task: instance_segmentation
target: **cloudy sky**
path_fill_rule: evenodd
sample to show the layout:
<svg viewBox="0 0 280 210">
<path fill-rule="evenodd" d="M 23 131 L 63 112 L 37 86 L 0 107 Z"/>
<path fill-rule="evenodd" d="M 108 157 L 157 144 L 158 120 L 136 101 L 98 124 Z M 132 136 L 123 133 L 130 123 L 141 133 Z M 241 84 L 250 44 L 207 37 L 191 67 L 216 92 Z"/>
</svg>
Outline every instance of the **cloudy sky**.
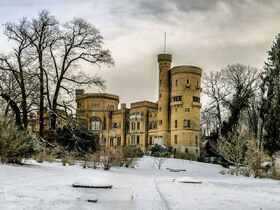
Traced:
<svg viewBox="0 0 280 210">
<path fill-rule="evenodd" d="M 173 55 L 173 65 L 188 64 L 198 65 L 206 72 L 220 69 L 229 64 L 240 63 L 261 68 L 264 63 L 267 51 L 270 47 L 273 39 L 280 30 L 280 0 L 133 0 L 11 0 L 0 0 L 0 23 L 2 24 L 8 21 L 15 21 L 23 17 L 34 17 L 43 9 L 47 9 L 61 22 L 70 20 L 74 17 L 81 17 L 93 23 L 102 33 L 106 46 L 111 50 L 116 66 L 109 68 L 95 69 L 84 65 L 85 71 L 95 74 L 97 71 L 107 82 L 107 92 L 118 94 L 123 102 L 129 103 L 138 100 L 146 99 L 156 101 L 157 97 L 158 74 L 156 56 L 163 51 L 164 32 L 167 32 L 167 51 Z M 0 51 L 8 51 L 9 44 L 1 32 L 0 37 Z"/>
</svg>

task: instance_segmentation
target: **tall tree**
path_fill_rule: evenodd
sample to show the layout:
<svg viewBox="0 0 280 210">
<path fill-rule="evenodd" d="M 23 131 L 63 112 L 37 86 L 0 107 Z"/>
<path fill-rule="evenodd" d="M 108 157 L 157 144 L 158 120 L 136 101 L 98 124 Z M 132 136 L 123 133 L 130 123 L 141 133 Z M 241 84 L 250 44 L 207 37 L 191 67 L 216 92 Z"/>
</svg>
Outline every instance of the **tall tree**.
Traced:
<svg viewBox="0 0 280 210">
<path fill-rule="evenodd" d="M 29 40 L 30 44 L 34 49 L 36 53 L 38 59 L 39 79 L 40 89 L 39 116 L 39 135 L 43 137 L 44 129 L 44 120 L 45 106 L 44 102 L 45 94 L 45 83 L 44 79 L 45 75 L 45 65 L 44 67 L 46 57 L 46 53 L 47 49 L 52 42 L 57 38 L 58 25 L 58 21 L 45 10 L 38 14 L 39 16 L 31 21 L 30 26 L 25 32 Z"/>
<path fill-rule="evenodd" d="M 256 68 L 254 68 L 240 64 L 235 64 L 233 65 L 229 65 L 224 69 L 222 71 L 222 80 L 225 84 L 225 89 L 224 96 L 222 100 L 224 105 L 229 111 L 229 115 L 228 120 L 223 122 L 222 130 L 222 134 L 226 136 L 228 132 L 233 132 L 233 129 L 238 125 L 240 118 L 242 112 L 246 110 L 249 106 L 251 98 L 253 97 L 258 87 L 257 86 L 258 72 Z"/>
<path fill-rule="evenodd" d="M 222 119 L 222 103 L 224 96 L 225 98 L 224 91 L 224 84 L 221 79 L 222 79 L 222 75 L 221 72 L 211 72 L 209 73 L 204 75 L 203 86 L 203 93 L 207 95 L 210 99 L 211 100 L 209 106 L 204 110 L 208 113 L 212 112 L 211 116 L 216 116 L 211 120 L 217 122 L 217 126 L 216 126 L 219 136 L 221 135 Z"/>
<path fill-rule="evenodd" d="M 262 104 L 261 108 L 262 128 L 264 128 L 263 138 L 264 148 L 272 154 L 273 153 L 280 150 L 280 90 L 280 34 L 278 34 L 275 39 L 270 50 L 268 52 L 268 58 L 265 64 L 264 71 L 262 75 L 262 82 L 261 86 L 262 94 Z"/>
<path fill-rule="evenodd" d="M 53 92 L 47 90 L 48 101 L 51 112 L 51 128 L 56 129 L 56 119 L 58 114 L 57 112 L 58 106 L 63 107 L 59 101 L 60 92 L 62 91 L 69 93 L 68 87 L 70 83 L 77 85 L 96 85 L 100 87 L 104 87 L 104 82 L 100 77 L 87 75 L 82 71 L 77 71 L 79 64 L 86 63 L 95 65 L 108 64 L 114 64 L 111 56 L 109 50 L 104 49 L 103 44 L 103 38 L 98 30 L 90 23 L 80 18 L 76 18 L 71 21 L 64 24 L 61 30 L 59 31 L 57 39 L 53 40 L 48 47 L 50 53 L 51 61 L 50 69 L 45 73 L 48 80 L 47 87 L 52 86 L 54 87 Z"/>
<path fill-rule="evenodd" d="M 20 107 L 22 115 L 22 121 L 25 128 L 27 128 L 28 124 L 28 112 L 29 106 L 28 97 L 31 93 L 30 94 L 31 89 L 27 88 L 36 84 L 35 71 L 33 71 L 32 65 L 35 60 L 33 53 L 29 50 L 30 43 L 26 34 L 25 31 L 28 27 L 29 24 L 26 19 L 22 19 L 19 23 L 8 23 L 4 25 L 5 30 L 4 33 L 9 40 L 13 41 L 14 46 L 11 53 L 7 55 L 0 55 L 0 71 L 2 71 L 9 75 L 10 73 L 18 87 L 19 91 L 20 103 Z M 32 86 L 32 92 L 34 90 Z M 31 79 L 33 82 L 30 83 Z"/>
</svg>

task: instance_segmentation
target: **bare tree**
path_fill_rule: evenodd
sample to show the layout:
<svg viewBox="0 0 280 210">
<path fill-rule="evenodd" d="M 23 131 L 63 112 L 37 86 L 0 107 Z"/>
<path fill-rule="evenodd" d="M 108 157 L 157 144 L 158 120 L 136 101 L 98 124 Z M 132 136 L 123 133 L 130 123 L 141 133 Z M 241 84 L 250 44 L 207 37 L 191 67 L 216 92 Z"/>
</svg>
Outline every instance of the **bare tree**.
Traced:
<svg viewBox="0 0 280 210">
<path fill-rule="evenodd" d="M 102 88 L 104 87 L 104 82 L 99 76 L 93 76 L 77 70 L 80 64 L 85 63 L 96 65 L 107 64 L 114 64 L 109 51 L 103 48 L 103 38 L 95 27 L 82 19 L 74 19 L 61 26 L 56 19 L 45 10 L 40 13 L 38 17 L 31 20 L 23 19 L 17 23 L 7 23 L 5 26 L 5 35 L 15 44 L 11 54 L 0 56 L 0 71 L 11 74 L 15 82 L 17 89 L 17 93 L 21 93 L 18 101 L 14 101 L 21 110 L 23 124 L 27 129 L 29 111 L 33 109 L 36 104 L 39 108 L 39 133 L 42 137 L 44 129 L 44 115 L 48 108 L 51 114 L 51 128 L 56 129 L 56 121 L 58 114 L 58 108 L 69 111 L 73 102 L 73 92 L 74 87 L 95 85 Z M 14 99 L 12 95 L 6 91 L 5 100 L 9 100 Z M 38 95 L 39 100 L 35 100 Z M 47 98 L 47 103 L 44 102 Z"/>
<path fill-rule="evenodd" d="M 44 80 L 45 72 L 45 67 L 44 65 L 46 56 L 45 54 L 48 48 L 53 41 L 53 40 L 57 39 L 58 23 L 54 17 L 50 15 L 48 11 L 44 10 L 40 14 L 36 20 L 36 18 L 32 20 L 29 27 L 25 30 L 26 37 L 27 36 L 31 46 L 34 50 L 36 54 L 38 63 L 39 75 L 40 92 L 39 117 L 39 135 L 43 137 L 44 127 L 44 120 L 45 106 L 44 102 L 45 92 L 45 84 Z"/>
<path fill-rule="evenodd" d="M 259 75 L 257 69 L 252 67 L 239 64 L 235 64 L 233 65 L 229 65 L 224 69 L 222 71 L 208 74 L 204 77 L 204 92 L 210 99 L 210 104 L 208 104 L 207 110 L 215 110 L 216 115 L 213 120 L 217 119 L 218 123 L 217 129 L 219 137 L 224 136 L 233 131 L 234 127 L 236 127 L 240 121 L 240 117 L 242 112 L 250 108 L 250 104 L 255 95 L 256 91 L 258 88 L 257 82 Z"/>
<path fill-rule="evenodd" d="M 223 100 L 223 104 L 229 111 L 229 115 L 228 120 L 223 122 L 222 131 L 223 135 L 227 135 L 228 132 L 232 132 L 234 127 L 238 125 L 242 111 L 249 107 L 250 101 L 255 94 L 255 93 L 258 88 L 257 83 L 257 79 L 259 78 L 258 69 L 240 64 L 236 64 L 234 65 L 229 65 L 224 69 L 222 71 L 222 79 L 225 83 L 225 90 Z"/>
<path fill-rule="evenodd" d="M 52 112 L 51 119 L 51 128 L 56 129 L 56 117 L 57 107 L 62 105 L 58 101 L 61 90 L 69 94 L 70 92 L 67 85 L 70 83 L 77 85 L 95 85 L 100 87 L 104 87 L 104 82 L 100 77 L 87 75 L 81 71 L 77 73 L 73 70 L 77 70 L 79 64 L 83 62 L 95 65 L 106 64 L 112 64 L 113 61 L 109 51 L 103 48 L 103 38 L 98 30 L 91 24 L 82 19 L 75 19 L 63 25 L 58 37 L 48 47 L 50 54 L 52 64 L 51 67 L 54 71 L 51 75 L 49 70 L 46 74 L 48 80 L 47 87 L 54 85 L 54 89 L 53 93 L 47 90 L 49 106 Z"/>
<path fill-rule="evenodd" d="M 9 110 L 10 107 L 12 111 L 12 113 L 15 117 L 15 122 L 17 126 L 17 127 L 22 128 L 22 125 L 21 112 L 17 102 L 19 94 L 18 93 L 18 87 L 16 82 L 13 76 L 10 72 L 4 72 L 0 71 L 0 79 L 1 77 L 0 84 L 0 96 L 6 103 L 6 107 L 4 113 L 4 114 L 7 117 Z"/>
<path fill-rule="evenodd" d="M 238 128 L 228 135 L 226 139 L 220 139 L 218 143 L 218 150 L 221 155 L 230 163 L 231 163 L 235 166 L 236 170 L 236 175 L 240 174 L 239 173 L 239 168 L 244 164 L 245 158 L 245 154 L 247 141 L 248 139 L 246 134 L 239 128 Z"/>
<path fill-rule="evenodd" d="M 221 72 L 210 72 L 209 74 L 205 74 L 204 76 L 203 85 L 203 93 L 207 95 L 210 99 L 210 107 L 207 108 L 207 113 L 211 112 L 216 117 L 213 119 L 217 119 L 218 123 L 217 127 L 219 136 L 221 135 L 222 119 L 221 109 L 222 105 L 221 106 L 222 101 L 225 96 L 224 91 L 224 84 L 222 80 L 222 77 Z M 216 111 L 211 111 L 211 110 L 215 110 Z"/>
</svg>

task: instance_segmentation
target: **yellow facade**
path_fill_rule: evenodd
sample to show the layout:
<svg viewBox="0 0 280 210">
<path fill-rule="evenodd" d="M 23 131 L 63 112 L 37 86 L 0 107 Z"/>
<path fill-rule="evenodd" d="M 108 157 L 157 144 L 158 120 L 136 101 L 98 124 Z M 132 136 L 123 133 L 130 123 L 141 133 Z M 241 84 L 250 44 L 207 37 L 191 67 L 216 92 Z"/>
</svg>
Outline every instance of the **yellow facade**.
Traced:
<svg viewBox="0 0 280 210">
<path fill-rule="evenodd" d="M 159 74 L 159 97 L 157 103 L 146 101 L 131 103 L 128 109 L 124 103 L 119 108 L 119 97 L 115 95 L 104 93 L 86 93 L 82 90 L 76 90 L 77 114 L 79 122 L 100 136 L 100 144 L 108 148 L 129 145 L 134 145 L 138 146 L 144 151 L 154 144 L 163 144 L 179 152 L 184 152 L 199 156 L 200 133 L 200 95 L 201 89 L 200 87 L 202 70 L 195 66 L 188 65 L 171 67 L 172 57 L 170 54 L 158 54 Z"/>
</svg>

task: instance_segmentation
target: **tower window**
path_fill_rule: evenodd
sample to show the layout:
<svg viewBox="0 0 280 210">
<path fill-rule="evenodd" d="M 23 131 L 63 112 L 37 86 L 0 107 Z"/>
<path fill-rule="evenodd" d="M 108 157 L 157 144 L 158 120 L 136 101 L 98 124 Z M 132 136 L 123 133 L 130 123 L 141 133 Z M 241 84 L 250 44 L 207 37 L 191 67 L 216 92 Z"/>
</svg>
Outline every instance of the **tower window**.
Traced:
<svg viewBox="0 0 280 210">
<path fill-rule="evenodd" d="M 178 101 L 182 101 L 182 96 L 174 96 L 173 99 L 174 102 Z"/>
<path fill-rule="evenodd" d="M 195 143 L 197 147 L 198 145 L 198 136 L 196 134 L 195 139 Z"/>
<path fill-rule="evenodd" d="M 194 96 L 193 97 L 193 102 L 198 102 L 199 104 L 200 100 L 200 97 Z"/>
<path fill-rule="evenodd" d="M 140 130 L 140 122 L 137 122 L 137 129 Z"/>
<path fill-rule="evenodd" d="M 191 121 L 189 120 L 184 120 L 184 128 L 191 128 Z"/>
<path fill-rule="evenodd" d="M 185 112 L 190 112 L 190 108 L 185 108 Z"/>
<path fill-rule="evenodd" d="M 139 146 L 140 142 L 140 136 L 137 135 L 137 143 Z"/>
<path fill-rule="evenodd" d="M 176 80 L 175 83 L 176 87 L 178 84 L 178 80 Z"/>
<path fill-rule="evenodd" d="M 95 131 L 100 130 L 101 130 L 101 121 L 96 119 L 93 119 L 91 122 L 91 130 L 97 130 Z"/>
<path fill-rule="evenodd" d="M 160 120 L 159 123 L 159 125 L 162 125 L 162 120 Z"/>
<path fill-rule="evenodd" d="M 175 128 L 177 128 L 177 120 L 175 120 Z"/>
<path fill-rule="evenodd" d="M 187 84 L 189 84 L 189 79 L 187 79 Z"/>
<path fill-rule="evenodd" d="M 174 144 L 177 144 L 177 135 L 174 135 Z"/>
</svg>

